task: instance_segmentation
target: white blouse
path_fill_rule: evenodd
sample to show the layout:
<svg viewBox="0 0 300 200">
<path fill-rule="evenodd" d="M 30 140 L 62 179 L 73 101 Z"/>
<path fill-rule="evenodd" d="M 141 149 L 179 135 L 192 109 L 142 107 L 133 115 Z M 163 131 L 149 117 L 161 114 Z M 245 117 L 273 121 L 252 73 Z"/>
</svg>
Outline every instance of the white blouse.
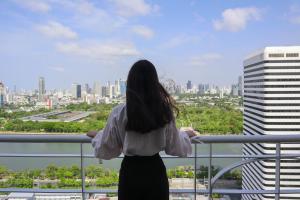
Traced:
<svg viewBox="0 0 300 200">
<path fill-rule="evenodd" d="M 125 103 L 114 107 L 110 115 L 105 128 L 97 133 L 97 134 L 92 140 L 92 144 L 95 153 L 95 157 L 108 160 L 117 157 L 122 153 L 125 155 L 130 156 L 136 155 L 143 156 L 150 156 L 155 154 L 161 151 L 165 151 L 165 153 L 170 155 L 184 157 L 192 153 L 192 148 L 190 140 L 188 135 L 183 131 L 177 129 L 174 121 L 172 121 L 168 124 L 167 124 L 162 128 L 157 129 L 145 134 L 141 134 L 137 132 L 131 131 L 126 131 L 125 127 L 127 120 L 126 107 Z"/>
</svg>

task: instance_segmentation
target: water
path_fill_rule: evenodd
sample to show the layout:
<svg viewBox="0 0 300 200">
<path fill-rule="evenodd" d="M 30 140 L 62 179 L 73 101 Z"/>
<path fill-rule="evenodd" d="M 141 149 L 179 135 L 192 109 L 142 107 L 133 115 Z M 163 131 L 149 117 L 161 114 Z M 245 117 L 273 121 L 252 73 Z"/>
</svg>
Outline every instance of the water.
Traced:
<svg viewBox="0 0 300 200">
<path fill-rule="evenodd" d="M 40 143 L 0 143 L 0 153 L 23 153 L 52 154 L 56 153 L 61 154 L 80 154 L 80 144 Z M 45 168 L 48 164 L 53 164 L 61 166 L 67 166 L 76 165 L 80 166 L 80 158 L 40 158 L 8 157 L 0 157 L 0 165 L 3 165 L 12 170 L 31 169 Z M 214 154 L 234 154 L 238 155 L 242 153 L 242 144 L 214 144 L 212 149 Z M 170 159 L 164 159 L 165 164 L 167 168 L 172 168 L 177 166 L 190 165 L 194 165 L 194 158 L 172 158 Z M 215 166 L 223 167 L 231 164 L 242 159 L 231 159 L 226 158 L 220 159 L 215 158 L 212 162 Z M 103 161 L 103 167 L 117 170 L 120 168 L 121 158 L 111 160 L 107 161 Z M 208 145 L 197 145 L 197 153 L 202 155 L 204 154 L 208 154 Z M 98 159 L 92 158 L 85 158 L 84 161 L 85 165 L 99 164 Z M 90 144 L 84 144 L 84 154 L 93 153 L 92 148 Z M 207 165 L 208 159 L 197 159 L 198 166 L 203 165 Z"/>
</svg>

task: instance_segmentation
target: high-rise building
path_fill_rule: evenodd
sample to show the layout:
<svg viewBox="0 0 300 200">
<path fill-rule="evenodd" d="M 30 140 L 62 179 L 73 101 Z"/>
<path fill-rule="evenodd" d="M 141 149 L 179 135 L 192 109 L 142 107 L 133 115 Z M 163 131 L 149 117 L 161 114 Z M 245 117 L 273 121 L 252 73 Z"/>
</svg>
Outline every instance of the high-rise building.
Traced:
<svg viewBox="0 0 300 200">
<path fill-rule="evenodd" d="M 120 82 L 121 81 L 117 80 L 115 82 L 114 90 L 115 96 L 120 96 Z"/>
<path fill-rule="evenodd" d="M 115 95 L 115 85 L 110 85 L 109 90 L 109 98 L 111 98 L 115 97 L 116 93 Z"/>
<path fill-rule="evenodd" d="M 109 80 L 106 85 L 106 92 L 105 93 L 107 97 L 110 97 L 110 91 L 111 85 Z"/>
<path fill-rule="evenodd" d="M 3 83 L 1 81 L 0 84 L 0 107 L 1 109 L 4 105 L 4 101 L 5 97 L 4 99 L 5 92 L 5 88 Z"/>
<path fill-rule="evenodd" d="M 95 81 L 93 87 L 93 94 L 101 97 L 102 95 L 102 90 L 99 82 L 97 81 Z"/>
<path fill-rule="evenodd" d="M 300 46 L 291 46 L 289 47 L 267 47 L 247 58 L 244 62 L 244 120 L 243 133 L 246 135 L 269 135 L 300 134 L 300 91 L 299 87 L 300 75 Z M 243 166 L 243 174 L 242 187 L 247 190 L 266 189 L 274 190 L 275 186 L 275 160 L 262 160 L 257 162 Z M 281 159 L 280 180 L 281 190 L 299 188 L 300 178 L 300 160 L 286 159 Z M 243 148 L 244 155 L 271 154 L 275 154 L 275 144 L 245 144 Z M 274 200 L 274 194 L 243 194 L 243 200 Z M 281 144 L 281 154 L 300 154 L 299 144 Z M 285 194 L 281 193 L 279 199 L 291 200 L 300 199 L 300 194 Z"/>
<path fill-rule="evenodd" d="M 86 83 L 85 85 L 84 83 L 84 88 L 83 89 L 86 94 L 90 94 L 91 90 L 88 83 Z"/>
<path fill-rule="evenodd" d="M 106 86 L 102 86 L 101 89 L 102 97 L 107 97 L 108 95 L 107 91 L 107 87 Z"/>
<path fill-rule="evenodd" d="M 76 83 L 73 83 L 72 86 L 72 97 L 76 99 L 82 98 L 81 97 L 81 85 Z"/>
<path fill-rule="evenodd" d="M 120 94 L 121 96 L 125 96 L 126 94 L 126 81 L 124 80 L 119 79 L 121 80 L 119 80 L 120 84 Z"/>
<path fill-rule="evenodd" d="M 187 90 L 191 90 L 192 88 L 192 82 L 189 80 L 188 79 L 187 86 Z"/>
<path fill-rule="evenodd" d="M 238 96 L 238 89 L 239 89 L 237 84 L 233 84 L 231 87 L 231 95 L 234 96 Z"/>
<path fill-rule="evenodd" d="M 202 95 L 205 94 L 205 85 L 203 84 L 199 84 L 198 87 L 198 94 Z"/>
<path fill-rule="evenodd" d="M 44 96 L 46 92 L 45 87 L 45 81 L 44 77 L 39 77 L 39 85 L 38 96 L 38 100 L 41 101 L 44 99 Z"/>
</svg>

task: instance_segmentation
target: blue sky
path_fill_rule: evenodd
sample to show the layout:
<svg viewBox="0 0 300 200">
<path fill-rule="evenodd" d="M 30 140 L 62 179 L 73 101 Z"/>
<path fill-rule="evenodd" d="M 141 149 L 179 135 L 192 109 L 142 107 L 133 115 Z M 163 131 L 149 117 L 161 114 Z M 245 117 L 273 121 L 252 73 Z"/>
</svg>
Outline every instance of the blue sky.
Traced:
<svg viewBox="0 0 300 200">
<path fill-rule="evenodd" d="M 223 1 L 215 0 L 206 1 L 188 0 L 165 0 L 161 1 L 149 0 L 103 0 L 99 1 L 67 0 L 5 0 L 0 2 L 0 79 L 11 88 L 16 84 L 17 88 L 32 89 L 37 88 L 38 76 L 45 76 L 47 89 L 60 88 L 69 88 L 73 82 L 92 84 L 94 80 L 103 83 L 126 77 L 131 65 L 138 59 L 148 59 L 154 63 L 161 77 L 173 79 L 177 82 L 183 84 L 189 79 L 194 83 L 214 83 L 218 85 L 228 85 L 237 81 L 237 77 L 242 74 L 242 61 L 250 53 L 266 46 L 293 45 L 300 45 L 300 2 L 288 0 L 283 1 L 259 0 L 244 1 L 232 0 Z"/>
</svg>

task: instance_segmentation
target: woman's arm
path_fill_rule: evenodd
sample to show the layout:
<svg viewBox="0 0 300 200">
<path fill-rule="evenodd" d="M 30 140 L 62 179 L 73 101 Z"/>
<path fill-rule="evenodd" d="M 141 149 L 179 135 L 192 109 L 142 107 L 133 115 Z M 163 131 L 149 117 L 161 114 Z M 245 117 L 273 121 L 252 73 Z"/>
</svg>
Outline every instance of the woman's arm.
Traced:
<svg viewBox="0 0 300 200">
<path fill-rule="evenodd" d="M 166 146 L 165 150 L 166 154 L 173 155 L 173 156 L 186 157 L 192 153 L 192 147 L 191 143 L 190 138 L 196 135 L 194 130 L 190 128 L 186 128 L 183 130 L 178 130 L 176 127 L 175 121 L 173 120 L 167 125 L 166 130 Z"/>
<path fill-rule="evenodd" d="M 94 149 L 95 157 L 102 159 L 108 160 L 117 157 L 121 154 L 122 150 L 122 146 L 121 142 L 119 138 L 119 129 L 117 123 L 116 115 L 119 113 L 114 108 L 109 117 L 106 125 L 104 129 L 100 131 L 96 132 L 97 131 L 91 131 L 87 133 L 88 136 L 93 138 L 92 141 L 92 145 Z"/>
</svg>

